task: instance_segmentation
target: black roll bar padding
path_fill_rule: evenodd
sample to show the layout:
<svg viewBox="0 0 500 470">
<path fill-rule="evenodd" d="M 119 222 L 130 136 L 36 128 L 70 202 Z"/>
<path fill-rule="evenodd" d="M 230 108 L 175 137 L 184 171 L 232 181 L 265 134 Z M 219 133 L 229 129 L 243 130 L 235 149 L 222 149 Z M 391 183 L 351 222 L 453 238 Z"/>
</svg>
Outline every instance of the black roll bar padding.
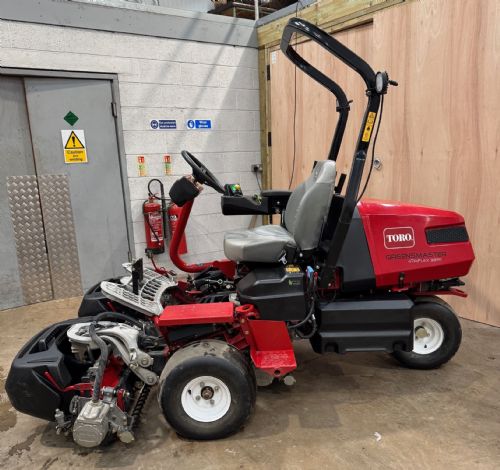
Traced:
<svg viewBox="0 0 500 470">
<path fill-rule="evenodd" d="M 292 49 L 290 43 L 292 35 L 294 32 L 305 36 L 314 41 L 338 58 L 348 66 L 357 72 L 364 80 L 369 91 L 375 87 L 375 79 L 376 75 L 372 68 L 362 59 L 356 54 L 324 31 L 312 24 L 299 18 L 291 18 L 285 28 L 281 40 L 281 49 L 291 60 L 295 62 L 288 54 L 287 50 Z M 297 57 L 303 60 L 298 53 L 294 51 Z M 318 72 L 318 70 L 308 64 L 311 67 Z"/>
<path fill-rule="evenodd" d="M 328 156 L 328 159 L 331 160 L 336 161 L 339 153 L 345 130 L 347 122 L 350 109 L 349 102 L 346 107 L 337 106 L 337 110 L 339 114 L 339 119 L 338 119 Z"/>
</svg>

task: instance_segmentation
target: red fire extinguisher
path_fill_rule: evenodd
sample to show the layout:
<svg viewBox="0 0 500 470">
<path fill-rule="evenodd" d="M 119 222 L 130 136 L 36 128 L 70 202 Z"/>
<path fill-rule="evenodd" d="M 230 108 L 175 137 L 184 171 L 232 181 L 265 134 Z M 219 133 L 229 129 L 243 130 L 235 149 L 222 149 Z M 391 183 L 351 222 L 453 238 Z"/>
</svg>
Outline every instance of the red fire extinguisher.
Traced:
<svg viewBox="0 0 500 470">
<path fill-rule="evenodd" d="M 154 196 L 150 195 L 147 200 L 143 202 L 143 212 L 145 225 L 146 245 L 146 253 L 151 254 L 159 254 L 164 252 L 164 234 L 163 228 L 164 224 L 162 207 L 160 203 L 156 201 Z"/>
<path fill-rule="evenodd" d="M 172 238 L 177 226 L 179 217 L 182 210 L 180 207 L 173 203 L 168 206 L 168 219 L 170 234 Z M 187 246 L 185 234 L 183 234 L 179 245 L 178 254 L 183 254 L 187 253 Z"/>
</svg>

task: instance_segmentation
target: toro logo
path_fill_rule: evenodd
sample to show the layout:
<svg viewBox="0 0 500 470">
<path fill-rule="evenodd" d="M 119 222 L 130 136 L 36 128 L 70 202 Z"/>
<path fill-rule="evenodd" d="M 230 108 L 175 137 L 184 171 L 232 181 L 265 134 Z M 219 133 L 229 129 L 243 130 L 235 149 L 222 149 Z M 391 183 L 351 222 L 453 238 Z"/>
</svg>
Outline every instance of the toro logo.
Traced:
<svg viewBox="0 0 500 470">
<path fill-rule="evenodd" d="M 384 229 L 384 244 L 385 248 L 389 249 L 406 248 L 411 248 L 415 246 L 415 240 L 414 231 L 412 227 L 393 227 Z"/>
</svg>

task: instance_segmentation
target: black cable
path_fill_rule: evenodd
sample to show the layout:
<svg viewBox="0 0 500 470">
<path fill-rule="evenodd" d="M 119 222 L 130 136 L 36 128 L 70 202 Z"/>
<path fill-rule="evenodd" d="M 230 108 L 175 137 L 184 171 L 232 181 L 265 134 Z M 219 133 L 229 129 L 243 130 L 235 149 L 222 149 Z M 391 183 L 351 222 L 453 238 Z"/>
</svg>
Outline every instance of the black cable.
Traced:
<svg viewBox="0 0 500 470">
<path fill-rule="evenodd" d="M 296 329 L 306 324 L 311 318 L 314 312 L 314 309 L 315 305 L 314 300 L 313 300 L 309 311 L 306 317 L 298 323 L 291 325 L 288 326 L 288 329 Z"/>
<path fill-rule="evenodd" d="M 313 329 L 315 329 L 316 322 L 313 316 L 315 308 L 316 292 L 316 287 L 317 279 L 314 273 L 311 280 L 311 281 L 307 289 L 311 296 L 311 306 L 309 311 L 305 318 L 298 323 L 288 326 L 288 329 L 295 329 L 299 328 L 309 322 L 312 317 L 313 319 Z"/>
<path fill-rule="evenodd" d="M 254 172 L 258 185 L 259 191 L 262 192 L 262 188 L 259 180 L 258 173 L 256 172 Z"/>
<path fill-rule="evenodd" d="M 288 188 L 290 191 L 295 172 L 296 156 L 296 125 L 297 103 L 297 65 L 294 68 L 294 102 L 293 125 L 293 150 L 292 171 Z M 295 16 L 298 16 L 299 3 L 302 8 L 301 0 L 296 2 L 296 12 Z M 298 35 L 299 34 L 295 33 L 295 49 L 298 45 Z"/>
<path fill-rule="evenodd" d="M 125 314 L 117 312 L 102 312 L 93 318 L 93 321 L 96 322 L 106 319 L 113 319 L 120 320 L 131 323 L 133 325 L 137 326 L 142 329 L 142 323 L 139 321 Z"/>
<path fill-rule="evenodd" d="M 377 126 L 372 146 L 372 150 L 371 161 L 369 170 L 365 184 L 357 200 L 357 204 L 361 200 L 366 190 L 371 177 L 374 162 L 375 154 L 375 149 L 378 136 L 381 122 L 383 113 L 384 95 L 382 95 L 381 98 L 380 112 L 378 118 Z"/>
<path fill-rule="evenodd" d="M 97 322 L 94 320 L 90 325 L 89 330 L 89 334 L 92 340 L 99 348 L 101 353 L 99 358 L 97 371 L 96 372 L 92 392 L 92 402 L 96 403 L 99 401 L 100 395 L 101 385 L 108 359 L 109 351 L 107 344 L 97 334 L 95 329 Z"/>
</svg>

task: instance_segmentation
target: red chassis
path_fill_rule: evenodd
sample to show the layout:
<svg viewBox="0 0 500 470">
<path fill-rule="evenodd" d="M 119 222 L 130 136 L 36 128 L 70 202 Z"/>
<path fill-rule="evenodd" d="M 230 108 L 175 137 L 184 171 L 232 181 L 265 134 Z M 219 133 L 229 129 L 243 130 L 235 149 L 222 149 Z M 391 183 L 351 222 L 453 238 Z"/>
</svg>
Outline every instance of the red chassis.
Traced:
<svg viewBox="0 0 500 470">
<path fill-rule="evenodd" d="M 434 229 L 464 227 L 464 218 L 455 212 L 416 205 L 368 199 L 357 205 L 363 224 L 374 269 L 377 288 L 395 292 L 407 291 L 415 296 L 446 295 L 467 296 L 462 290 L 451 287 L 437 291 L 429 290 L 428 279 L 443 279 L 459 277 L 467 274 L 475 257 L 469 240 L 459 243 L 430 244 L 425 234 Z M 169 327 L 199 324 L 218 324 L 231 326 L 224 334 L 227 342 L 241 349 L 249 348 L 254 366 L 274 377 L 282 377 L 297 367 L 292 343 L 285 321 L 260 320 L 258 310 L 250 304 L 237 307 L 231 302 L 209 304 L 197 303 L 194 297 L 188 304 L 167 306 L 161 315 L 155 319 L 156 325 L 165 333 Z M 182 208 L 177 227 L 170 244 L 169 253 L 172 260 L 179 269 L 189 273 L 197 273 L 210 268 L 220 269 L 231 280 L 236 272 L 236 263 L 226 259 L 200 264 L 186 264 L 179 253 L 180 245 L 194 201 L 189 201 Z M 340 273 L 336 273 L 332 291 L 338 288 Z M 169 346 L 168 354 L 172 353 L 183 344 Z"/>
</svg>

